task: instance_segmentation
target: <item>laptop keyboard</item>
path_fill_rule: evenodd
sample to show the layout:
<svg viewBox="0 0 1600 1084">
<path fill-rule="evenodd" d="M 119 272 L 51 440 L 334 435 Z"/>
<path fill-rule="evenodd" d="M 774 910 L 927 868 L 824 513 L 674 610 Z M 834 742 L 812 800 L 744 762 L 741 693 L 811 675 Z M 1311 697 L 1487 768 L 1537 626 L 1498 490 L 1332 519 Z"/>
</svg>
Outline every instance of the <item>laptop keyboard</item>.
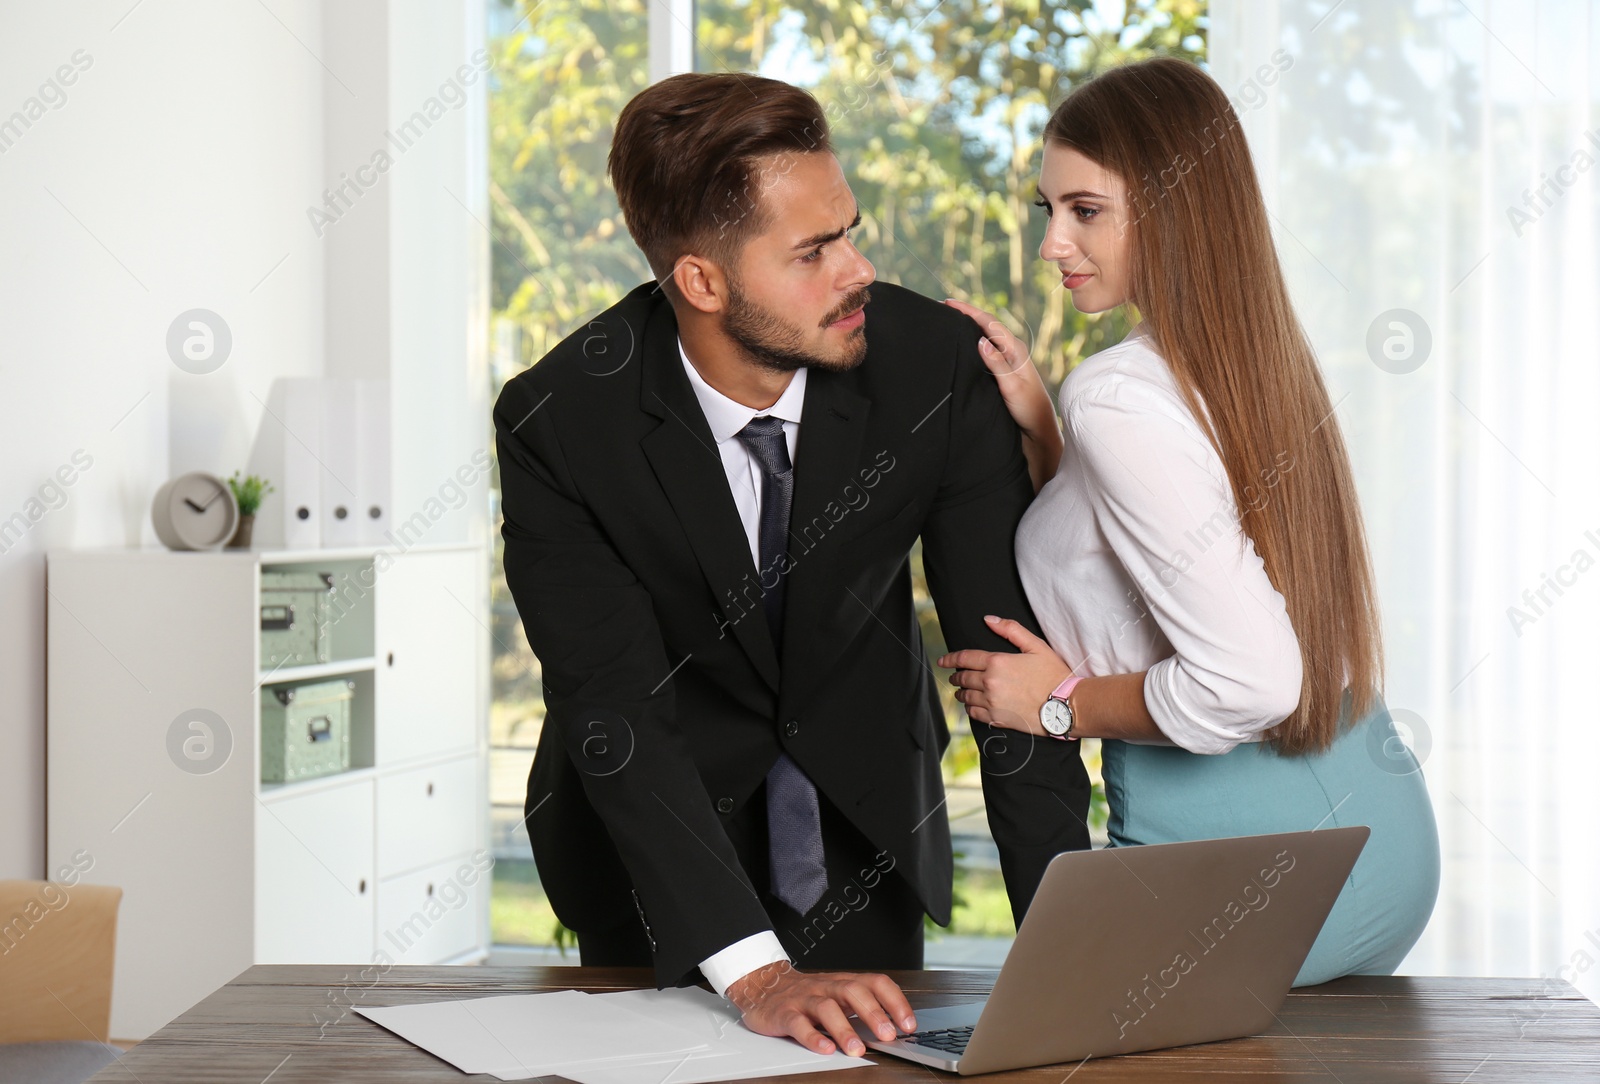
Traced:
<svg viewBox="0 0 1600 1084">
<path fill-rule="evenodd" d="M 945 1029 L 917 1032 L 907 1037 L 907 1041 L 955 1055 L 964 1053 L 974 1029 L 974 1024 Z"/>
</svg>

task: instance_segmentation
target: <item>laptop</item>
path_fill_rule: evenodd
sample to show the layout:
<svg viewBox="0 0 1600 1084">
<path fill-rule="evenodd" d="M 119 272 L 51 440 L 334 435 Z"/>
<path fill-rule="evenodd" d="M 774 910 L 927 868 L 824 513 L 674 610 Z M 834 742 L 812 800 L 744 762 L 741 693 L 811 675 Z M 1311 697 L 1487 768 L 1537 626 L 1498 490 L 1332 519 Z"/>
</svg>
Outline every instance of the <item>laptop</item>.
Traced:
<svg viewBox="0 0 1600 1084">
<path fill-rule="evenodd" d="M 916 1010 L 918 1032 L 884 1043 L 856 1020 L 857 1033 L 868 1047 L 935 1068 L 966 1075 L 1047 1065 L 1258 1034 L 1270 1027 L 1371 832 L 1366 826 L 1063 853 L 1052 859 L 989 996 L 980 1002 Z"/>
</svg>

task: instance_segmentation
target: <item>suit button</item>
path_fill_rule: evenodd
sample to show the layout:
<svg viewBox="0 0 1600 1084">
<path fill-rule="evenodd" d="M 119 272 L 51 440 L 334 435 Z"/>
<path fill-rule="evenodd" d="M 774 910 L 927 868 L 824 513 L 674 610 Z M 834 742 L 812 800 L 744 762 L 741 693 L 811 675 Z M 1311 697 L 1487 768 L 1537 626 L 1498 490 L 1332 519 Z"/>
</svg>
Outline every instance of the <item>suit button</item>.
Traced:
<svg viewBox="0 0 1600 1084">
<path fill-rule="evenodd" d="M 732 812 L 734 808 L 734 801 L 730 798 L 725 797 L 718 800 L 717 804 L 717 808 L 720 813 L 727 814 Z"/>
<path fill-rule="evenodd" d="M 785 735 L 791 738 L 796 737 L 799 731 L 799 725 L 798 721 L 792 720 L 785 726 Z"/>
</svg>

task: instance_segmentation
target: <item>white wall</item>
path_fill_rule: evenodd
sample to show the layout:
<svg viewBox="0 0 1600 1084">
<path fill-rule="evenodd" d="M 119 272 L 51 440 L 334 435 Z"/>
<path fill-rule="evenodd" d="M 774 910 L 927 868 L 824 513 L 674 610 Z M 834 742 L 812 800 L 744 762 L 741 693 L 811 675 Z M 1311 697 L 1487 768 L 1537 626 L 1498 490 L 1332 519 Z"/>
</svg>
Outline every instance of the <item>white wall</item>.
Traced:
<svg viewBox="0 0 1600 1084">
<path fill-rule="evenodd" d="M 0 562 L 0 878 L 44 875 L 44 552 L 53 547 L 154 545 L 148 501 L 170 474 L 199 468 L 225 475 L 244 464 L 273 378 L 302 375 L 386 376 L 393 380 L 396 518 L 408 516 L 488 439 L 485 237 L 483 223 L 483 75 L 478 72 L 462 96 L 319 236 L 307 213 L 344 174 L 370 161 L 397 109 L 402 120 L 448 83 L 483 42 L 482 0 L 345 0 L 327 5 L 301 0 L 219 4 L 197 0 L 120 0 L 66 5 L 0 1 Z M 164 341 L 175 316 L 196 307 L 218 313 L 232 333 L 232 353 L 216 372 L 194 376 L 173 365 Z M 427 542 L 486 537 L 485 502 L 475 499 L 432 524 Z M 53 100 L 29 126 L 2 127 L 33 98 Z M 39 89 L 77 57 L 72 86 Z"/>
</svg>

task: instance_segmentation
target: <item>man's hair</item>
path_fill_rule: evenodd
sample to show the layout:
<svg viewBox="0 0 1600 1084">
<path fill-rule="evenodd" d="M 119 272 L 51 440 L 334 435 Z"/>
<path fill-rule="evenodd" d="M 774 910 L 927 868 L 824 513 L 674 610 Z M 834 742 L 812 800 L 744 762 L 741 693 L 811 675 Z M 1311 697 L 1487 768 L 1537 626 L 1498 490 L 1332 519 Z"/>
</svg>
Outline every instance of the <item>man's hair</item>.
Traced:
<svg viewBox="0 0 1600 1084">
<path fill-rule="evenodd" d="M 627 227 L 660 282 L 668 281 L 679 258 L 691 252 L 713 260 L 731 275 L 742 245 L 771 220 L 763 199 L 764 190 L 792 167 L 788 155 L 832 151 L 826 117 L 818 101 L 806 91 L 777 80 L 740 73 L 686 73 L 662 80 L 637 95 L 620 111 L 607 166 Z"/>
</svg>

